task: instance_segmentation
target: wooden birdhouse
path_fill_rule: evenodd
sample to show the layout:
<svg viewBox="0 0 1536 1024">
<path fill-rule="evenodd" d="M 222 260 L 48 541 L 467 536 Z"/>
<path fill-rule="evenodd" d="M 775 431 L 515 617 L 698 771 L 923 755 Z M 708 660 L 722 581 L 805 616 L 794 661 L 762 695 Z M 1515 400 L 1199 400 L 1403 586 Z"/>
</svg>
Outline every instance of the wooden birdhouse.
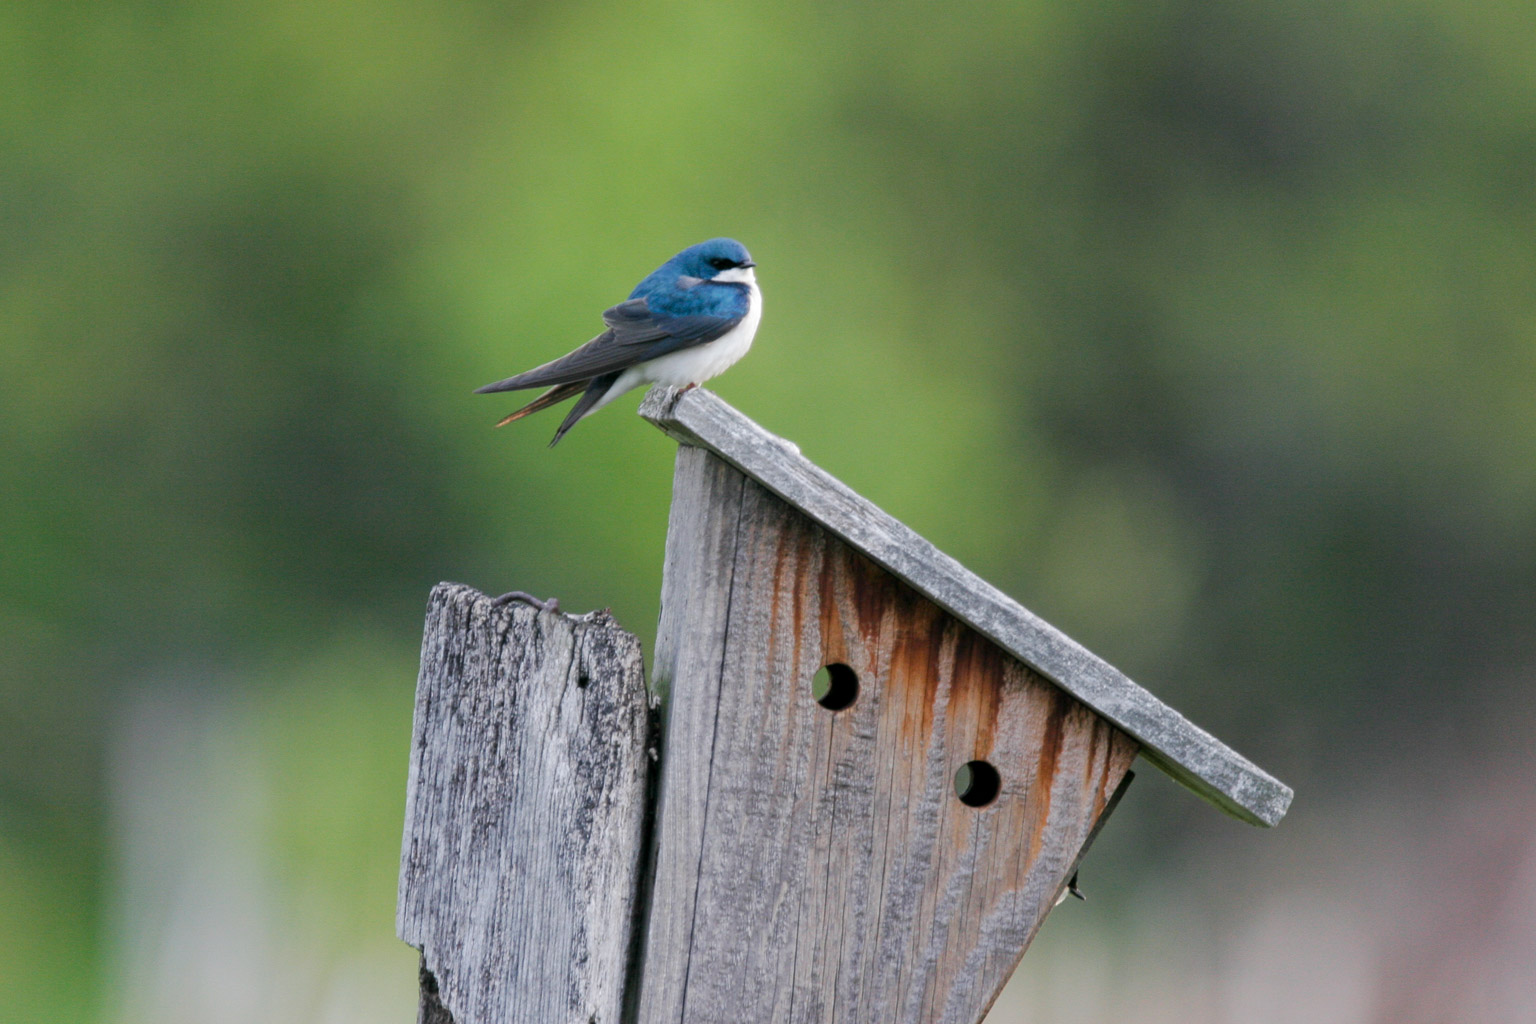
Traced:
<svg viewBox="0 0 1536 1024">
<path fill-rule="evenodd" d="M 679 442 L 651 691 L 663 698 L 660 728 L 647 735 L 636 644 L 607 619 L 568 620 L 529 608 L 499 609 L 467 587 L 437 591 L 424 648 L 401 883 L 400 934 L 423 949 L 423 1020 L 638 1021 L 642 1024 L 980 1022 L 1123 790 L 1137 754 L 1243 821 L 1273 826 L 1288 809 L 1290 790 L 820 469 L 708 391 L 657 389 L 640 412 Z M 484 777 L 506 810 L 487 817 Z M 553 710 L 533 710 L 539 693 Z"/>
</svg>

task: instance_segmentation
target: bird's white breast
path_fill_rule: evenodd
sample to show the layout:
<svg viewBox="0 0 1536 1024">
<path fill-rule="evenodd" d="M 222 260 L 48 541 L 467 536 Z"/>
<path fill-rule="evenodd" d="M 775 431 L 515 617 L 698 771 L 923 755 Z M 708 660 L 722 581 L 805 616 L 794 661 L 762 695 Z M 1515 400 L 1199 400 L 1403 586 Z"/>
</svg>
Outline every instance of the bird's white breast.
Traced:
<svg viewBox="0 0 1536 1024">
<path fill-rule="evenodd" d="M 641 374 L 635 383 L 656 383 L 675 386 L 702 383 L 720 374 L 745 355 L 750 348 L 761 319 L 762 297 L 755 280 L 749 280 L 749 308 L 742 320 L 728 332 L 711 342 L 670 353 L 644 363 L 627 372 Z"/>
<path fill-rule="evenodd" d="M 676 386 L 702 383 L 720 374 L 745 355 L 750 348 L 761 318 L 762 298 L 751 268 L 737 268 L 745 274 L 739 279 L 750 287 L 748 312 L 735 327 L 714 341 L 675 352 L 633 366 L 623 371 L 606 393 L 587 410 L 583 417 L 591 415 L 621 395 L 639 386 L 652 383 Z"/>
</svg>

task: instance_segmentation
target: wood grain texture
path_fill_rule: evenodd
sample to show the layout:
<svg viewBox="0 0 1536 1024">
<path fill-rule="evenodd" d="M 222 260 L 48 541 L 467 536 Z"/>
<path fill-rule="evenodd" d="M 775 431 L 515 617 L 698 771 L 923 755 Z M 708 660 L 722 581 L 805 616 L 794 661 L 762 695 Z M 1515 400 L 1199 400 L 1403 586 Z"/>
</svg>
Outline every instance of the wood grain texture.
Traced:
<svg viewBox="0 0 1536 1024">
<path fill-rule="evenodd" d="M 673 680 L 718 680 L 730 608 L 740 507 L 745 481 L 740 473 L 701 449 L 681 446 L 678 452 L 667 541 L 652 687 L 665 699 L 662 775 L 671 785 L 659 788 L 654 841 L 656 848 L 648 900 L 648 946 L 660 950 L 687 949 L 695 915 L 706 806 L 698 798 L 709 786 L 719 688 L 705 683 L 674 692 Z M 642 998 L 661 999 L 667 1004 L 642 1003 L 641 1021 L 679 1020 L 681 989 L 642 983 Z M 673 972 L 685 966 L 671 957 L 655 966 L 656 973 Z"/>
<path fill-rule="evenodd" d="M 514 603 L 499 609 L 473 588 L 441 583 L 429 601 L 415 711 L 397 916 L 398 935 L 423 951 L 423 999 L 419 1020 L 463 1024 L 619 1024 L 632 941 L 648 774 L 649 713 L 640 643 L 603 612 L 575 618 Z"/>
<path fill-rule="evenodd" d="M 1103 806 L 1136 754 L 1136 742 L 993 643 L 712 454 L 686 445 L 678 453 L 656 669 L 657 681 L 670 687 L 655 871 L 639 1016 L 642 1024 L 794 1022 L 974 1024 L 982 1018 L 1054 901 Z M 1001 795 L 982 809 L 960 803 L 951 785 L 956 768 L 973 759 L 987 760 L 1002 774 Z M 859 675 L 859 696 L 849 708 L 832 713 L 812 699 L 811 677 L 831 661 L 849 665 Z"/>
<path fill-rule="evenodd" d="M 781 498 L 1137 739 L 1148 759 L 1186 787 L 1243 821 L 1272 826 L 1283 817 L 1292 799 L 1291 790 L 1140 687 L 1122 673 L 972 573 L 911 530 L 803 457 L 794 445 L 770 433 L 708 391 L 656 388 L 646 397 L 639 412 L 682 443 L 708 449 Z"/>
</svg>

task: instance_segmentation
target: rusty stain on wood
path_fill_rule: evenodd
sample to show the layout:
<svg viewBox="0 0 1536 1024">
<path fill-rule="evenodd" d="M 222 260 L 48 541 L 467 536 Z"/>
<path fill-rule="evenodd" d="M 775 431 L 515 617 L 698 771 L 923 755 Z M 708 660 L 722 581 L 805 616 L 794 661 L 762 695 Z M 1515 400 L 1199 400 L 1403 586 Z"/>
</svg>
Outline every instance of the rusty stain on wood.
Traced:
<svg viewBox="0 0 1536 1024">
<path fill-rule="evenodd" d="M 640 1019 L 646 1022 L 976 1022 L 990 1005 L 1061 890 L 1099 811 L 1137 753 L 1136 741 L 711 453 L 680 447 L 668 552 L 657 676 L 671 693 L 661 788 L 657 892 L 690 888 L 684 920 L 669 920 L 672 904 L 655 902 L 647 941 Z M 829 711 L 814 700 L 810 680 L 820 667 L 840 661 L 858 676 L 858 698 L 845 710 Z M 990 762 L 1002 776 L 998 796 L 982 808 L 961 803 L 952 786 L 956 769 L 974 759 Z M 700 600 L 720 616 L 708 629 L 666 629 L 668 601 Z M 708 544 L 730 569 L 702 579 L 699 543 Z M 686 498 L 724 491 L 740 498 L 722 507 Z M 667 818 L 681 808 L 690 829 L 669 828 Z"/>
</svg>

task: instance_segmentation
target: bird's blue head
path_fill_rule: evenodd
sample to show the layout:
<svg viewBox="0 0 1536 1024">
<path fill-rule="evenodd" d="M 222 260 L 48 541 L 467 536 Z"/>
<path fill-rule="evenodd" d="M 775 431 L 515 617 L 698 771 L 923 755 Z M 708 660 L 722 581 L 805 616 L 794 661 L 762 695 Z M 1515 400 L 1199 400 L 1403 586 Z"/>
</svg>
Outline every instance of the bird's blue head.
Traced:
<svg viewBox="0 0 1536 1024">
<path fill-rule="evenodd" d="M 642 281 L 631 294 L 631 298 L 650 296 L 654 297 L 680 289 L 689 290 L 703 282 L 751 284 L 755 282 L 753 269 L 756 265 L 743 244 L 729 238 L 716 238 L 692 246 L 678 253 Z"/>
<path fill-rule="evenodd" d="M 742 280 L 747 276 L 741 272 L 753 268 L 755 264 L 747 250 L 740 242 L 730 238 L 719 237 L 692 246 L 675 255 L 670 262 L 682 273 L 705 280 Z"/>
</svg>

